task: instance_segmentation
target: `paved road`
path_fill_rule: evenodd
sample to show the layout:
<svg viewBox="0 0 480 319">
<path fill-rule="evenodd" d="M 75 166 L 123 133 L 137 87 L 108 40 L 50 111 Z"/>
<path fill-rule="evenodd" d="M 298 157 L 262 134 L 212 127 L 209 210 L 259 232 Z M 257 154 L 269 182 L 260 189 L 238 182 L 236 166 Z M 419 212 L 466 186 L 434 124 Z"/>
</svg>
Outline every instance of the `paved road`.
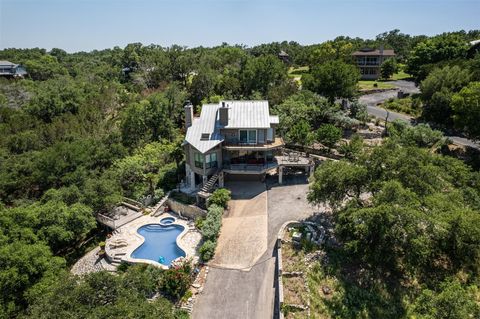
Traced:
<svg viewBox="0 0 480 319">
<path fill-rule="evenodd" d="M 398 119 L 410 122 L 415 119 L 413 117 L 403 114 L 385 110 L 385 109 L 376 106 L 391 98 L 397 97 L 397 91 L 388 91 L 371 94 L 363 95 L 359 98 L 359 101 L 367 105 L 367 113 L 381 119 L 386 120 L 388 114 L 388 121 L 393 121 Z M 395 85 L 398 89 L 411 94 L 420 92 L 413 82 L 401 80 L 399 81 L 395 81 L 389 82 Z M 480 144 L 466 138 L 458 136 L 446 136 L 456 144 L 470 147 L 480 149 Z"/>
<path fill-rule="evenodd" d="M 210 267 L 210 269 L 203 292 L 198 299 L 194 307 L 192 317 L 198 319 L 215 319 L 220 318 L 231 319 L 269 319 L 274 317 L 275 286 L 274 277 L 276 259 L 273 255 L 275 242 L 280 227 L 287 221 L 307 218 L 313 214 L 314 210 L 305 199 L 308 188 L 305 177 L 287 178 L 287 185 L 279 186 L 272 181 L 267 180 L 268 194 L 268 248 L 261 258 L 248 271 L 235 269 L 227 269 Z"/>
</svg>

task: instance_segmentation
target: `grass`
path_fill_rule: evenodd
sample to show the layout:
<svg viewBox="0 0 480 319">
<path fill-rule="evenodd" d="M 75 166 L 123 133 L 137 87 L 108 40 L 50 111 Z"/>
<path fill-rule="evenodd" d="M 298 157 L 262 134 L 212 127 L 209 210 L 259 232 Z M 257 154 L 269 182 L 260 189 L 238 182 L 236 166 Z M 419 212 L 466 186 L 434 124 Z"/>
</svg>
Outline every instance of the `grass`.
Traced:
<svg viewBox="0 0 480 319">
<path fill-rule="evenodd" d="M 388 83 L 388 81 L 384 81 L 378 80 L 380 81 L 368 80 L 360 80 L 358 83 L 359 89 L 362 90 L 382 89 L 390 89 L 396 87 L 392 84 Z"/>
<path fill-rule="evenodd" d="M 400 71 L 394 74 L 393 75 L 391 79 L 394 80 L 405 80 L 413 78 L 410 75 L 406 73 L 402 70 L 400 70 Z"/>
</svg>

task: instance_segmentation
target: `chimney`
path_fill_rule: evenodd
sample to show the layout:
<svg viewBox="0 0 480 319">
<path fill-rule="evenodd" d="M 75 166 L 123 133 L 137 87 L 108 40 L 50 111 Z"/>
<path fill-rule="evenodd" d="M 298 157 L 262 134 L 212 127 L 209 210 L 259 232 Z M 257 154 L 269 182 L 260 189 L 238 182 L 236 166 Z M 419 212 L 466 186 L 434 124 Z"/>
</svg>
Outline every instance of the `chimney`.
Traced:
<svg viewBox="0 0 480 319">
<path fill-rule="evenodd" d="M 380 50 L 380 55 L 383 55 L 384 50 L 384 46 L 383 43 L 380 47 L 379 52 Z"/>
<path fill-rule="evenodd" d="M 222 105 L 219 109 L 219 120 L 221 125 L 225 127 L 226 126 L 228 125 L 228 106 L 223 100 Z"/>
<path fill-rule="evenodd" d="M 189 101 L 187 101 L 184 107 L 185 113 L 185 129 L 188 129 L 192 124 L 194 115 L 193 114 L 193 106 L 191 102 Z"/>
</svg>

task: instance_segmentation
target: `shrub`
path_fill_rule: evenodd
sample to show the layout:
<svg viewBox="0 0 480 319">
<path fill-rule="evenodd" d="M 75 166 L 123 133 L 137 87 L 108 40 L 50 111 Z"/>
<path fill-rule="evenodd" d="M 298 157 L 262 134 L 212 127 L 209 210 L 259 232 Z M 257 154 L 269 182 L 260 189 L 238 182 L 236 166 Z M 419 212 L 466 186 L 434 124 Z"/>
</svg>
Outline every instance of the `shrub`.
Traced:
<svg viewBox="0 0 480 319">
<path fill-rule="evenodd" d="M 195 220 L 195 227 L 200 230 L 201 230 L 205 221 L 205 218 L 201 217 Z"/>
<path fill-rule="evenodd" d="M 216 240 L 220 231 L 221 225 L 221 219 L 223 212 L 223 207 L 213 204 L 209 206 L 206 218 L 202 225 L 202 234 L 205 240 Z"/>
<path fill-rule="evenodd" d="M 176 300 L 180 299 L 188 290 L 191 282 L 190 267 L 187 262 L 185 264 L 179 267 L 173 267 L 163 271 L 159 281 L 159 288 L 167 295 L 171 297 Z"/>
<path fill-rule="evenodd" d="M 216 246 L 216 242 L 214 241 L 208 240 L 203 243 L 203 244 L 200 248 L 199 252 L 203 261 L 207 261 L 213 258 Z"/>
<path fill-rule="evenodd" d="M 227 189 L 223 188 L 218 188 L 220 189 L 215 190 L 208 200 L 208 205 L 217 205 L 226 208 L 229 200 L 231 199 L 231 193 L 232 192 Z"/>
<path fill-rule="evenodd" d="M 389 110 L 395 111 L 407 114 L 414 116 L 420 116 L 422 111 L 422 103 L 418 97 L 409 97 L 402 99 L 396 99 L 392 98 L 383 103 L 383 107 Z"/>
</svg>

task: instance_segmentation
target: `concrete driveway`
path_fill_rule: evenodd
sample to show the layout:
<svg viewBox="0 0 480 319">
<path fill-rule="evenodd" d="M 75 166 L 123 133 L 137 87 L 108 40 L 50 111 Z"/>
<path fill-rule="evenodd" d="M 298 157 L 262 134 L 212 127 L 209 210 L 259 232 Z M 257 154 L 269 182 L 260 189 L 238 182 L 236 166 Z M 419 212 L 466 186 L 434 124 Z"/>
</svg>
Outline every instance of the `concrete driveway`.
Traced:
<svg viewBox="0 0 480 319">
<path fill-rule="evenodd" d="M 192 317 L 200 319 L 209 318 L 215 319 L 219 318 L 232 319 L 269 319 L 274 317 L 275 284 L 274 277 L 276 257 L 274 255 L 274 246 L 278 232 L 283 223 L 290 220 L 304 219 L 312 215 L 316 209 L 308 204 L 305 197 L 308 189 L 305 177 L 287 177 L 283 186 L 276 184 L 277 179 L 266 180 L 268 190 L 265 195 L 265 201 L 257 200 L 260 209 L 260 203 L 265 203 L 268 214 L 268 226 L 264 236 L 265 240 L 266 250 L 262 255 L 248 271 L 236 269 L 217 268 L 216 266 L 211 266 L 203 292 L 199 297 L 193 309 Z M 224 224 L 226 219 L 233 218 L 239 213 L 248 219 L 251 214 L 256 214 L 250 209 L 253 204 L 242 205 L 241 196 L 234 199 L 235 209 L 231 211 L 231 217 L 224 218 Z M 228 258 L 237 258 L 244 263 L 251 262 L 254 258 L 246 258 L 234 250 Z M 249 242 L 248 248 L 256 251 L 252 255 L 257 256 L 261 249 L 256 248 L 257 242 Z M 251 181 L 244 185 L 243 192 L 253 187 Z M 217 253 L 224 254 L 217 249 Z M 256 200 L 258 195 L 253 197 Z"/>
<path fill-rule="evenodd" d="M 229 209 L 228 214 L 223 217 L 221 232 L 218 241 L 215 257 L 209 264 L 216 267 L 244 270 L 249 270 L 255 263 L 265 252 L 267 248 L 267 193 L 265 184 L 260 182 L 247 181 L 243 182 L 231 182 L 224 185 L 232 191 L 232 199 L 229 203 Z"/>
</svg>

